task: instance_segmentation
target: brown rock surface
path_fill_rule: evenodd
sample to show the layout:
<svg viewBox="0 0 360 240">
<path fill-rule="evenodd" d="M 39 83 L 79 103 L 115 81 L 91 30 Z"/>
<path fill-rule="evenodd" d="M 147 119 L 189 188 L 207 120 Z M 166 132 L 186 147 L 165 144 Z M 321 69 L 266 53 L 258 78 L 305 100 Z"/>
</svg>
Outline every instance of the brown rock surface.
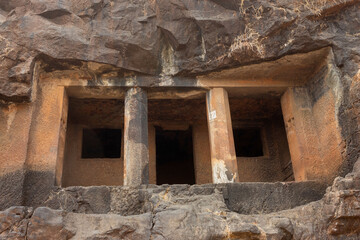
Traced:
<svg viewBox="0 0 360 240">
<path fill-rule="evenodd" d="M 233 0 L 226 1 L 212 0 L 156 0 L 152 1 L 74 0 L 0 0 L 0 103 L 4 105 L 1 116 L 11 115 L 11 102 L 30 101 L 34 65 L 37 60 L 41 61 L 45 71 L 87 68 L 79 76 L 92 73 L 95 79 L 102 74 L 113 71 L 121 75 L 123 70 L 132 71 L 139 75 L 179 77 L 190 77 L 235 67 L 274 60 L 286 55 L 311 51 L 330 46 L 334 54 L 335 70 L 339 73 L 342 97 L 335 107 L 336 117 L 341 129 L 344 165 L 340 174 L 321 200 L 293 208 L 271 209 L 263 214 L 256 214 L 253 210 L 242 215 L 231 208 L 222 192 L 215 188 L 206 194 L 178 194 L 159 188 L 156 195 L 130 189 L 126 191 L 103 189 L 75 189 L 61 190 L 58 195 L 66 200 L 58 202 L 51 198 L 43 204 L 54 208 L 39 207 L 34 210 L 27 207 L 12 207 L 0 212 L 0 239 L 360 239 L 360 161 L 353 166 L 359 155 L 360 95 L 360 0 L 273 1 L 257 0 L 253 1 Z M 3 174 L 0 184 L 9 196 L 8 175 Z M 95 191 L 100 197 L 91 205 L 87 197 L 92 196 L 91 191 Z M 23 171 L 10 177 L 23 184 Z M 1 205 L 9 206 L 8 202 L 0 201 Z M 17 199 L 15 204 L 21 203 L 24 199 Z M 17 117 L 14 122 L 20 121 L 24 117 Z M 267 204 L 267 198 L 260 200 Z M 112 200 L 113 204 L 105 205 Z"/>
<path fill-rule="evenodd" d="M 107 64 L 144 74 L 157 75 L 190 75 L 277 58 L 288 54 L 313 50 L 326 46 L 332 46 L 335 52 L 338 66 L 342 66 L 350 76 L 355 66 L 351 66 L 359 54 L 359 0 L 354 0 L 276 1 L 249 1 L 233 0 L 224 2 L 220 1 L 185 1 L 175 0 L 137 1 L 133 2 L 105 0 L 61 1 L 52 0 L 44 1 L 17 0 L 17 1 L 0 1 L 0 96 L 4 99 L 17 100 L 29 98 L 32 70 L 35 59 L 47 57 L 58 59 L 90 61 Z"/>
<path fill-rule="evenodd" d="M 337 178 L 332 186 L 328 188 L 324 198 L 318 201 L 291 209 L 267 214 L 260 214 L 244 215 L 229 210 L 220 191 L 216 189 L 212 192 L 206 192 L 204 188 L 195 195 L 185 191 L 186 186 L 165 190 L 159 188 L 160 192 L 151 196 L 147 201 L 144 206 L 147 213 L 125 216 L 114 214 L 73 213 L 65 210 L 55 210 L 44 207 L 36 208 L 34 212 L 30 209 L 23 207 L 12 207 L 0 213 L 0 239 L 42 239 L 290 239 L 359 239 L 360 235 L 359 212 L 359 205 L 360 177 L 359 172 L 355 171 L 342 178 Z M 69 197 L 67 201 L 74 201 Z"/>
</svg>

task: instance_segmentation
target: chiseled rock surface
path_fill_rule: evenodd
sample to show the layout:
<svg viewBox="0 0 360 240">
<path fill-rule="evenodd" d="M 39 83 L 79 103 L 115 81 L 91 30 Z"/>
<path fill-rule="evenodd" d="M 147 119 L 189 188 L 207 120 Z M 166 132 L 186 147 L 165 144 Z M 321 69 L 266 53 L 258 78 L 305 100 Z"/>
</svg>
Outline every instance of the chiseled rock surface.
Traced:
<svg viewBox="0 0 360 240">
<path fill-rule="evenodd" d="M 112 213 L 102 214 L 72 212 L 65 210 L 56 210 L 45 207 L 39 207 L 35 209 L 24 207 L 12 207 L 0 213 L 0 239 L 130 239 L 258 239 L 283 239 L 360 239 L 360 172 L 356 170 L 343 178 L 337 178 L 321 200 L 287 210 L 265 214 L 244 215 L 229 210 L 224 200 L 223 194 L 216 188 L 211 194 L 180 195 L 181 190 L 176 194 L 169 191 L 162 191 L 157 194 L 153 194 L 144 205 L 146 212 L 127 216 Z"/>
<path fill-rule="evenodd" d="M 219 195 L 229 210 L 242 214 L 250 214 L 269 213 L 288 209 L 321 199 L 325 193 L 326 185 L 313 181 L 306 182 L 250 183 L 238 183 L 216 184 L 192 185 L 181 184 L 171 185 L 143 185 L 138 187 L 124 186 L 100 186 L 82 187 L 78 186 L 63 188 L 57 188 L 51 191 L 49 198 L 39 205 L 70 212 L 83 213 L 94 213 L 98 214 L 111 213 L 119 214 L 125 216 L 150 212 L 153 210 L 153 206 L 158 206 L 163 196 L 172 199 L 172 203 L 190 202 L 202 197 L 206 197 L 215 194 Z"/>
</svg>

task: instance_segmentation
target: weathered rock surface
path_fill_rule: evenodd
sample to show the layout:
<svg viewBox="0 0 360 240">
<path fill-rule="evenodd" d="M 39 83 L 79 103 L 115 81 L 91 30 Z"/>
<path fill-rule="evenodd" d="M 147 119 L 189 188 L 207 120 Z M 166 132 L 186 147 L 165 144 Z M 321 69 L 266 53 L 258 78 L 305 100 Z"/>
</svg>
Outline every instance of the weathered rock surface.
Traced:
<svg viewBox="0 0 360 240">
<path fill-rule="evenodd" d="M 53 189 L 49 197 L 41 206 L 46 206 L 55 209 L 65 210 L 69 212 L 84 213 L 94 213 L 98 214 L 111 213 L 119 214 L 125 216 L 150 212 L 154 210 L 154 206 L 159 205 L 164 197 L 173 199 L 170 202 L 180 204 L 194 201 L 214 195 L 219 195 L 229 210 L 243 214 L 253 214 L 274 212 L 288 209 L 321 199 L 325 192 L 326 185 L 311 181 L 307 182 L 271 183 L 243 183 L 221 184 L 189 185 L 143 185 L 139 187 L 119 186 L 73 187 Z"/>
<path fill-rule="evenodd" d="M 340 124 L 345 148 L 343 152 L 344 164 L 340 175 L 343 176 L 350 171 L 359 154 L 358 147 L 360 138 L 358 129 L 360 75 L 359 71 L 360 57 L 360 20 L 360 1 L 356 0 L 270 1 L 261 0 L 251 1 L 236 0 L 222 1 L 214 0 L 206 1 L 166 0 L 142 1 L 84 0 L 79 1 L 69 0 L 15 0 L 11 1 L 1 0 L 0 5 L 0 98 L 2 102 L 29 101 L 30 97 L 35 62 L 41 62 L 43 70 L 50 72 L 58 70 L 77 69 L 78 75 L 89 80 L 90 85 L 111 75 L 115 81 L 121 81 L 125 73 L 140 76 L 180 80 L 223 69 L 274 60 L 290 54 L 307 52 L 325 47 L 331 47 L 334 54 L 336 71 L 340 74 L 339 92 L 342 97 L 336 108 L 336 117 Z"/>
<path fill-rule="evenodd" d="M 360 239 L 360 215 L 359 211 L 360 197 L 360 175 L 358 170 L 342 178 L 337 178 L 332 186 L 328 188 L 323 199 L 291 209 L 267 214 L 260 214 L 244 215 L 229 210 L 220 189 L 215 188 L 196 195 L 186 195 L 186 185 L 164 191 L 160 185 L 158 194 L 152 195 L 143 206 L 147 213 L 126 216 L 110 213 L 106 214 L 80 213 L 80 209 L 55 210 L 45 207 L 39 207 L 34 210 L 26 207 L 12 207 L 0 213 L 0 239 L 155 239 L 308 239 Z M 90 194 L 86 188 L 74 188 L 73 193 L 82 191 L 83 196 Z M 63 196 L 68 195 L 70 201 L 74 200 L 70 195 L 71 190 L 62 191 Z M 100 193 L 103 189 L 99 187 L 96 191 Z M 108 194 L 103 194 L 106 196 L 100 202 L 107 198 Z"/>
<path fill-rule="evenodd" d="M 120 69 L 135 71 L 139 74 L 162 75 L 192 75 L 234 66 L 271 59 L 297 52 L 304 52 L 331 45 L 335 52 L 337 65 L 350 69 L 353 61 L 358 61 L 359 51 L 359 0 L 353 0 L 275 1 L 251 1 L 233 0 L 224 2 L 215 0 L 209 1 L 162 0 L 148 1 L 144 0 L 135 2 L 104 0 L 61 1 L 53 0 L 44 1 L 34 0 L 24 0 L 8 1 L 2 0 L 0 4 L 0 95 L 3 99 L 20 100 L 29 98 L 33 66 L 36 59 L 51 57 L 55 59 L 85 61 L 109 64 Z M 49 69 L 65 68 L 52 59 Z M 350 75 L 355 74 L 349 70 L 345 71 Z M 72 61 L 72 65 L 80 62 Z"/>
<path fill-rule="evenodd" d="M 33 210 L 32 208 L 22 207 L 12 207 L 2 212 L 0 212 L 0 239 L 25 239 L 25 238 L 27 231 L 27 226 L 29 222 L 29 218 L 31 217 Z"/>
<path fill-rule="evenodd" d="M 157 187 L 142 190 L 109 188 L 76 188 L 56 191 L 45 205 L 56 209 L 45 208 L 12 207 L 0 212 L 0 239 L 360 239 L 360 162 L 355 165 L 354 171 L 344 177 L 345 173 L 350 172 L 359 154 L 360 96 L 360 0 L 273 1 L 257 0 L 253 1 L 231 0 L 227 1 L 175 0 L 134 1 L 90 0 L 45 0 L 0 0 L 0 99 L 5 102 L 30 100 L 34 64 L 38 60 L 42 61 L 46 71 L 63 70 L 70 68 L 87 68 L 80 74 L 89 74 L 89 65 L 99 63 L 97 71 L 92 72 L 94 80 L 101 79 L 102 74 L 112 71 L 120 76 L 123 71 L 133 71 L 140 75 L 189 77 L 221 69 L 276 59 L 284 55 L 315 50 L 329 45 L 334 53 L 336 67 L 340 74 L 343 96 L 336 109 L 336 116 L 340 124 L 345 148 L 343 152 L 345 161 L 343 171 L 321 200 L 289 209 L 305 202 L 286 202 L 286 208 L 280 209 L 268 206 L 265 214 L 257 215 L 257 208 L 243 212 L 243 206 L 237 201 L 231 203 L 231 198 L 242 199 L 241 191 L 246 191 L 246 187 L 228 187 L 224 198 L 224 188 L 204 188 L 195 195 L 186 193 L 190 190 L 187 185 L 178 193 Z M 23 174 L 6 176 L 11 183 L 15 177 L 22 183 Z M 284 191 L 278 194 L 291 195 L 292 191 Z M 3 180 L 0 185 L 7 189 L 8 184 Z M 270 200 L 259 199 L 265 203 Z"/>
</svg>

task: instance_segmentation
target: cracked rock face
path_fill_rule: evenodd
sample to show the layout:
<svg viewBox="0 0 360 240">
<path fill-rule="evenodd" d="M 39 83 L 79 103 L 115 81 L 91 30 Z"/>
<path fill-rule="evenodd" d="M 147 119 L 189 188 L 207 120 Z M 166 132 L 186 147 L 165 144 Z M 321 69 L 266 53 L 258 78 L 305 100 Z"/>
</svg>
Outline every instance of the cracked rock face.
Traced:
<svg viewBox="0 0 360 240">
<path fill-rule="evenodd" d="M 187 185 L 183 184 L 165 185 L 119 186 L 98 186 L 82 187 L 78 186 L 63 188 L 57 188 L 52 190 L 49 197 L 40 205 L 75 213 L 100 214 L 112 213 L 126 216 L 146 213 L 155 211 L 157 209 L 167 208 L 169 204 L 179 204 L 204 200 L 203 206 L 207 204 L 212 205 L 211 201 L 204 201 L 207 199 L 216 195 L 220 202 L 225 203 L 228 210 L 242 214 L 248 214 L 269 213 L 289 209 L 321 199 L 325 192 L 326 185 L 320 184 L 317 182 L 309 181 L 307 182 L 269 183 L 243 183 L 221 184 Z"/>
<path fill-rule="evenodd" d="M 344 171 L 327 190 L 323 198 L 311 199 L 312 203 L 302 202 L 295 205 L 285 201 L 286 208 L 279 209 L 268 206 L 268 211 L 262 214 L 252 211 L 244 213 L 241 205 L 230 205 L 233 192 L 227 193 L 229 198 L 224 197 L 224 190 L 216 189 L 200 194 L 176 194 L 163 188 L 143 191 L 100 188 L 60 190 L 53 199 L 46 200 L 43 207 L 12 207 L 0 212 L 0 239 L 215 239 L 360 239 L 360 162 L 356 163 L 352 172 L 353 164 L 359 156 L 360 94 L 360 0 L 271 1 L 215 0 L 142 0 L 136 1 L 116 0 L 0 0 L 0 103 L 30 101 L 34 65 L 37 60 L 54 64 L 45 67 L 57 69 L 64 67 L 59 62 L 67 62 L 70 68 L 81 63 L 98 66 L 95 75 L 110 71 L 132 71 L 140 75 L 173 77 L 189 77 L 227 68 L 273 60 L 289 54 L 306 52 L 330 46 L 334 54 L 335 64 L 339 73 L 344 96 L 336 111 L 345 145 L 343 156 L 345 160 Z M 129 196 L 137 201 L 124 201 Z M 9 186 L 4 180 L 0 185 Z M 267 200 L 260 199 L 263 205 Z"/>
<path fill-rule="evenodd" d="M 358 61 L 359 51 L 359 0 L 305 1 L 266 1 L 262 0 L 250 1 L 235 0 L 225 1 L 212 0 L 208 1 L 197 0 L 193 1 L 171 0 L 138 1 L 88 0 L 75 1 L 71 0 L 60 1 L 56 0 L 17 0 L 9 1 L 1 0 L 0 8 L 0 98 L 14 101 L 29 99 L 33 65 L 36 59 L 47 58 L 77 60 L 109 64 L 121 69 L 134 71 L 140 74 L 159 75 L 194 75 L 225 68 L 278 58 L 287 54 L 309 51 L 331 45 L 335 52 L 337 64 L 346 68 L 353 60 Z"/>
<path fill-rule="evenodd" d="M 159 189 L 158 193 L 151 196 L 145 204 L 147 209 L 146 213 L 129 213 L 134 215 L 124 216 L 112 213 L 104 214 L 97 214 L 75 213 L 68 210 L 56 210 L 45 207 L 39 207 L 35 209 L 24 207 L 12 207 L 0 213 L 0 239 L 153 239 L 284 239 L 359 239 L 360 235 L 359 206 L 360 174 L 357 170 L 343 178 L 337 178 L 321 200 L 291 209 L 267 214 L 260 214 L 244 215 L 229 210 L 219 189 L 196 195 L 186 194 L 186 191 L 166 188 Z"/>
</svg>

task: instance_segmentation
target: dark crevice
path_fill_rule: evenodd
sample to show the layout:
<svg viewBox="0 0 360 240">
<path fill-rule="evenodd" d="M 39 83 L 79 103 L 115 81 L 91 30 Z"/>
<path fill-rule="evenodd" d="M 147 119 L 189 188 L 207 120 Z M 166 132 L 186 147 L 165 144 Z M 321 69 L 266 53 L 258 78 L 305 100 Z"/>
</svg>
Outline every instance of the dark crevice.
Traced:
<svg viewBox="0 0 360 240">
<path fill-rule="evenodd" d="M 66 15 L 70 15 L 72 14 L 68 11 L 64 9 L 57 9 L 55 10 L 47 11 L 40 14 L 39 15 L 45 18 L 49 19 L 53 19 L 61 17 Z"/>
</svg>

